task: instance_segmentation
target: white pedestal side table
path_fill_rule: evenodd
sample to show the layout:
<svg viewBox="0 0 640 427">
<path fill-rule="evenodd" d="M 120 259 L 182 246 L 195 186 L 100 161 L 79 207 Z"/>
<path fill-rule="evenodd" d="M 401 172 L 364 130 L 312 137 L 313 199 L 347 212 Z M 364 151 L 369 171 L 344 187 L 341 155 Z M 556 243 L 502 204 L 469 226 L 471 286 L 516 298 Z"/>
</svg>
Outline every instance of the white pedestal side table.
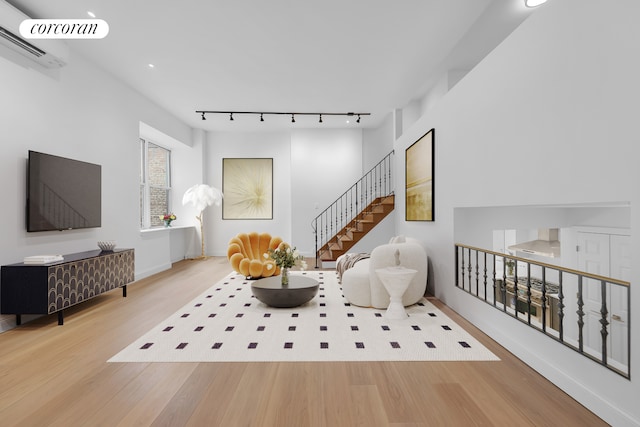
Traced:
<svg viewBox="0 0 640 427">
<path fill-rule="evenodd" d="M 408 316 L 402 302 L 402 298 L 411 281 L 417 272 L 417 270 L 406 268 L 402 266 L 375 269 L 376 274 L 377 274 L 390 296 L 390 303 L 384 316 L 390 319 L 406 319 Z"/>
</svg>

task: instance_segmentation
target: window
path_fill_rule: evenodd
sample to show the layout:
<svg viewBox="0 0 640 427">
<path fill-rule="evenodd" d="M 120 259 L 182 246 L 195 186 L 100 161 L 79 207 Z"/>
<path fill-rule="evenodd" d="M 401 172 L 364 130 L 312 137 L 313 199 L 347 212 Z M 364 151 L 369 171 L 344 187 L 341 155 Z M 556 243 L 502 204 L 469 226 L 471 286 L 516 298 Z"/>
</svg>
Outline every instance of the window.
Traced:
<svg viewBox="0 0 640 427">
<path fill-rule="evenodd" d="M 160 218 L 160 216 L 170 212 L 171 200 L 171 151 L 142 138 L 140 138 L 140 226 L 142 229 L 162 226 L 163 222 Z"/>
</svg>

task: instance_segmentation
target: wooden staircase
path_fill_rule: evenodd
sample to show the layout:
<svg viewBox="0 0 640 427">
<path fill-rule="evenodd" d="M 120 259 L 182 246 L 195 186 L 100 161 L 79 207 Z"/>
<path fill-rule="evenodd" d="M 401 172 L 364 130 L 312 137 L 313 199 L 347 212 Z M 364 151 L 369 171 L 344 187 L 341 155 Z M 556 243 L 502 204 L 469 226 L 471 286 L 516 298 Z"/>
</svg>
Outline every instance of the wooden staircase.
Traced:
<svg viewBox="0 0 640 427">
<path fill-rule="evenodd" d="M 395 202 L 395 196 L 392 194 L 384 197 L 379 197 L 375 199 L 357 215 L 331 239 L 319 249 L 316 255 L 321 261 L 334 261 L 341 255 L 345 253 L 351 248 L 368 233 L 390 213 L 394 210 Z"/>
</svg>

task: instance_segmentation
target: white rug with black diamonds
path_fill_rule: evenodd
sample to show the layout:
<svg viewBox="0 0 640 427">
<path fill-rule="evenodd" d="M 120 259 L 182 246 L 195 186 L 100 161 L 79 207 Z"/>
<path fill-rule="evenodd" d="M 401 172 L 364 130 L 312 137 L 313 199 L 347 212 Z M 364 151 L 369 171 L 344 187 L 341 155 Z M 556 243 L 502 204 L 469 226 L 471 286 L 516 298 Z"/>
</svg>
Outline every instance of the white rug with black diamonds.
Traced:
<svg viewBox="0 0 640 427">
<path fill-rule="evenodd" d="M 307 275 L 320 281 L 318 294 L 309 302 L 296 308 L 272 308 L 262 303 L 253 296 L 250 282 L 240 275 L 234 274 L 228 276 L 110 359 L 109 362 L 221 362 L 278 361 L 474 361 L 499 359 L 426 299 L 407 308 L 408 318 L 400 320 L 389 320 L 384 316 L 385 310 L 352 306 L 344 299 L 335 271 L 309 271 L 290 273 Z"/>
</svg>

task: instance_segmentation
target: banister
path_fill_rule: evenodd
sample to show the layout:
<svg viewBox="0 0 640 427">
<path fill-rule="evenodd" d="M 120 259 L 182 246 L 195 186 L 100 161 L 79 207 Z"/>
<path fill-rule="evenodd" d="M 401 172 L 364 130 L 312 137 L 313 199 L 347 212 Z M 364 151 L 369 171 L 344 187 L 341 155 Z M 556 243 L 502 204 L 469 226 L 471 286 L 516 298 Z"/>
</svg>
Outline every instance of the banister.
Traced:
<svg viewBox="0 0 640 427">
<path fill-rule="evenodd" d="M 355 183 L 351 186 L 317 216 L 312 220 L 311 225 L 315 238 L 316 268 L 318 267 L 319 249 L 336 237 L 338 232 L 357 218 L 363 211 L 361 210 L 377 197 L 383 197 L 393 194 L 392 172 L 394 149 L 368 171 Z"/>
<path fill-rule="evenodd" d="M 482 301 L 538 331 L 550 338 L 628 379 L 631 374 L 631 325 L 630 282 L 495 251 L 464 244 L 455 243 L 455 286 Z M 508 271 L 507 260 L 516 261 L 512 271 Z M 549 272 L 557 273 L 557 278 L 553 281 L 548 280 Z M 536 273 L 532 273 L 532 266 L 536 266 Z M 615 327 L 613 321 L 620 323 Z M 594 341 L 599 334 L 599 341 Z"/>
<path fill-rule="evenodd" d="M 511 259 L 515 261 L 520 261 L 551 269 L 558 270 L 568 273 L 581 276 L 599 281 L 606 281 L 606 282 L 628 287 L 630 286 L 630 282 L 613 278 L 611 278 L 587 272 L 580 271 L 552 264 L 550 264 L 538 261 L 533 261 L 529 259 L 503 253 L 480 248 L 459 243 L 455 243 L 456 246 L 501 257 Z"/>
</svg>

